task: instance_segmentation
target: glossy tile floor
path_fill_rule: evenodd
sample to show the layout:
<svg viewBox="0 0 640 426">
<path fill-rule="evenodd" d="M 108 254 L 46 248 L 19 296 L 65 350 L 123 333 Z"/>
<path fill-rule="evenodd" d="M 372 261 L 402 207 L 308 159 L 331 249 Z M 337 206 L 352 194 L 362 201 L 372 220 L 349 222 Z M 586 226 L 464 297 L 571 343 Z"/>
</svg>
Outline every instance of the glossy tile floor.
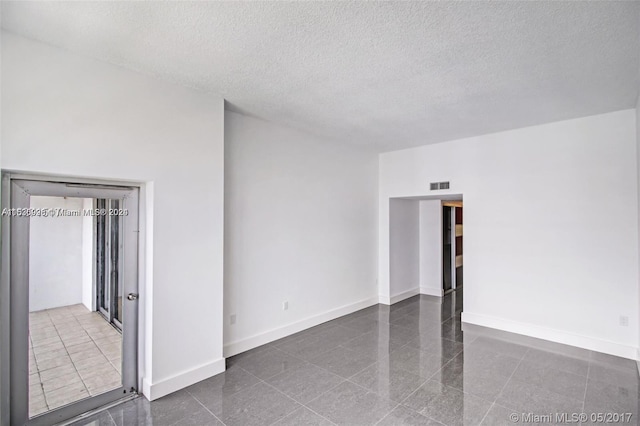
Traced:
<svg viewBox="0 0 640 426">
<path fill-rule="evenodd" d="M 460 317 L 463 296 L 460 290 L 441 299 L 419 295 L 391 306 L 377 305 L 228 359 L 228 371 L 151 403 L 141 398 L 117 406 L 75 424 L 82 425 L 333 425 L 514 425 L 509 416 L 516 412 L 520 424 L 537 424 L 521 417 L 524 412 L 545 415 L 560 413 L 631 413 L 629 424 L 638 425 L 639 381 L 636 366 L 632 361 L 547 342 L 504 334 L 499 338 L 480 333 L 461 332 Z M 556 424 L 555 418 L 539 424 Z"/>
<path fill-rule="evenodd" d="M 79 304 L 30 313 L 29 350 L 29 415 L 33 416 L 78 400 L 113 389 L 121 383 L 120 373 L 121 365 L 121 334 L 117 331 L 98 313 L 89 311 L 84 305 Z"/>
</svg>

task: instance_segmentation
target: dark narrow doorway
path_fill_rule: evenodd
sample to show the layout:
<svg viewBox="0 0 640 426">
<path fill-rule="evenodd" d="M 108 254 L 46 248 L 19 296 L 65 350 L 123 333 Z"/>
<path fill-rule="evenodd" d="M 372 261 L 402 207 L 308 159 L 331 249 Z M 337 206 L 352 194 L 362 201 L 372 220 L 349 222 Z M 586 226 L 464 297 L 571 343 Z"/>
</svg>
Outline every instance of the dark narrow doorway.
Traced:
<svg viewBox="0 0 640 426">
<path fill-rule="evenodd" d="M 454 207 L 455 223 L 455 260 L 455 289 L 460 288 L 463 284 L 463 207 Z"/>
<path fill-rule="evenodd" d="M 463 286 L 463 209 L 462 200 L 456 201 L 442 201 L 442 288 L 444 294 Z"/>
<path fill-rule="evenodd" d="M 442 256 L 442 267 L 443 275 L 442 273 L 443 281 L 442 283 L 444 294 L 452 290 L 452 221 L 451 206 L 442 206 L 442 239 L 443 243 Z"/>
</svg>

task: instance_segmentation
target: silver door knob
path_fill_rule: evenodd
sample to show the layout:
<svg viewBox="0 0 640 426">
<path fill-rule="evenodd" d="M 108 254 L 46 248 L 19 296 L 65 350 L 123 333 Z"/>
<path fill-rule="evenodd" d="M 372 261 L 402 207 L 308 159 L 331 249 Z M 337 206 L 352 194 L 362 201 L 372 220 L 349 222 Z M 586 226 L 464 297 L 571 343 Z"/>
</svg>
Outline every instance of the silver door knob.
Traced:
<svg viewBox="0 0 640 426">
<path fill-rule="evenodd" d="M 127 299 L 133 301 L 133 300 L 137 300 L 138 298 L 138 294 L 134 293 L 129 293 L 127 297 Z"/>
</svg>

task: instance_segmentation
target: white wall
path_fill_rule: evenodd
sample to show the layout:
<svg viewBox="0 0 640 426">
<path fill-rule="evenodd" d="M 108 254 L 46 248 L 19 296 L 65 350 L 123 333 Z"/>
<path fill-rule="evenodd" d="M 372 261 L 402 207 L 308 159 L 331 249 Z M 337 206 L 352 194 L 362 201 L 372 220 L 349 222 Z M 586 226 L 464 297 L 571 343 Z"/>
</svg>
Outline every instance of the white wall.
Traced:
<svg viewBox="0 0 640 426">
<path fill-rule="evenodd" d="M 37 216 L 30 219 L 29 281 L 29 304 L 30 312 L 82 303 L 83 287 L 83 216 L 42 217 Z M 42 197 L 36 196 L 31 198 L 31 207 L 35 209 L 61 209 L 67 211 L 78 211 L 82 209 L 83 200 L 78 198 L 50 197 Z"/>
<path fill-rule="evenodd" d="M 376 302 L 377 154 L 345 146 L 301 132 L 235 113 L 227 112 L 225 123 L 226 165 L 225 188 L 225 354 L 231 355 L 372 304 Z M 237 324 L 230 325 L 231 314 L 236 314 Z M 289 301 L 289 310 L 281 308 L 284 301 Z"/>
<path fill-rule="evenodd" d="M 389 259 L 390 277 L 389 281 L 390 287 L 390 300 L 381 297 L 381 303 L 393 303 L 403 298 L 403 294 L 419 288 L 420 274 L 420 233 L 419 200 L 391 199 L 389 203 L 389 242 L 390 248 Z"/>
<path fill-rule="evenodd" d="M 420 230 L 420 293 L 435 296 L 443 296 L 442 272 L 442 253 L 443 249 L 442 232 L 442 204 L 441 200 L 419 200 Z"/>
<path fill-rule="evenodd" d="M 532 127 L 382 154 L 380 160 L 379 215 L 379 279 L 381 292 L 389 291 L 389 232 L 388 201 L 390 197 L 420 196 L 429 194 L 429 181 L 451 181 L 451 189 L 442 193 L 461 193 L 465 198 L 465 260 L 464 321 L 521 333 L 628 357 L 635 357 L 638 344 L 638 188 L 636 160 L 635 110 L 618 112 Z M 629 317 L 629 327 L 620 326 L 621 315 Z"/>
<path fill-rule="evenodd" d="M 144 393 L 153 399 L 222 371 L 223 252 L 224 102 L 221 98 L 188 89 L 9 34 L 4 33 L 2 39 L 2 168 L 40 173 L 142 182 L 141 279 L 145 286 L 141 291 L 140 305 L 143 311 L 144 341 L 141 356 Z"/>
</svg>

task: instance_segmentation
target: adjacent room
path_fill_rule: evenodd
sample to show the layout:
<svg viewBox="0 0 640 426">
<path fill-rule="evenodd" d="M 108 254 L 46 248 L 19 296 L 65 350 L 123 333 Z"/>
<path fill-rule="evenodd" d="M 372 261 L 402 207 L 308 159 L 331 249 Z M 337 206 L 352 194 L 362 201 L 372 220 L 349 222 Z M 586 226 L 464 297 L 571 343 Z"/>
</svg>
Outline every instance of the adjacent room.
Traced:
<svg viewBox="0 0 640 426">
<path fill-rule="evenodd" d="M 1 11 L 0 211 L 0 425 L 228 425 L 379 425 L 640 424 L 640 2 L 401 1 L 288 2 L 266 1 L 130 2 L 2 1 Z"/>
<path fill-rule="evenodd" d="M 45 215 L 34 216 L 30 221 L 29 251 L 29 413 L 32 417 L 56 408 L 114 388 L 120 383 L 121 334 L 120 309 L 122 301 L 117 292 L 118 285 L 110 286 L 110 271 L 114 272 L 113 278 L 117 281 L 116 267 L 108 270 L 106 253 L 119 253 L 117 217 L 113 224 L 105 225 L 105 216 L 94 216 L 94 199 L 34 196 L 31 200 L 31 207 Z M 105 228 L 113 230 L 108 234 L 113 238 L 105 238 Z M 94 270 L 98 278 L 94 286 Z M 96 205 L 106 200 L 95 200 Z"/>
</svg>

